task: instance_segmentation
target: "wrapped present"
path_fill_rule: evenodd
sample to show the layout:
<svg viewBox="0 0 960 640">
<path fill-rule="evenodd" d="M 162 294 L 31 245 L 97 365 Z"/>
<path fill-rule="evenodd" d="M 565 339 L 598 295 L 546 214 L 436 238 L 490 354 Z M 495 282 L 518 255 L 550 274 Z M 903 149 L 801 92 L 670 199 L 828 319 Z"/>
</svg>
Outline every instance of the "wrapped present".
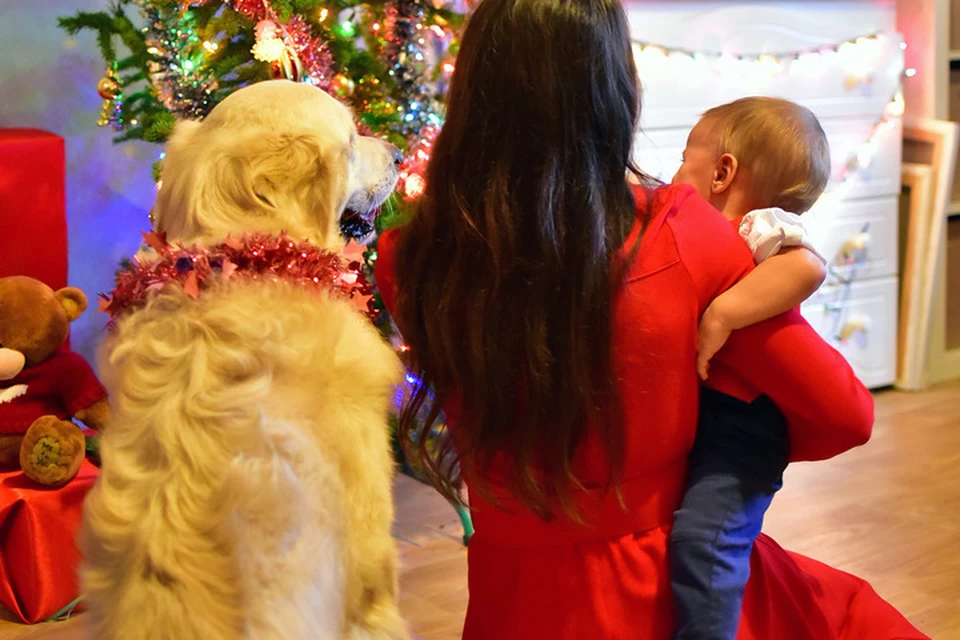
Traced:
<svg viewBox="0 0 960 640">
<path fill-rule="evenodd" d="M 26 623 L 34 623 L 48 619 L 76 600 L 79 594 L 77 567 L 80 557 L 75 538 L 80 527 L 84 497 L 93 485 L 98 471 L 89 461 L 85 461 L 76 477 L 64 487 L 57 489 L 44 489 L 30 481 L 20 471 L 0 473 L 0 603 Z"/>
<path fill-rule="evenodd" d="M 4 250 L 0 252 L 0 277 L 10 275 L 26 275 L 42 281 L 55 290 L 67 285 L 67 229 L 65 211 L 65 160 L 63 139 L 52 133 L 34 129 L 0 129 L 0 233 Z"/>
</svg>

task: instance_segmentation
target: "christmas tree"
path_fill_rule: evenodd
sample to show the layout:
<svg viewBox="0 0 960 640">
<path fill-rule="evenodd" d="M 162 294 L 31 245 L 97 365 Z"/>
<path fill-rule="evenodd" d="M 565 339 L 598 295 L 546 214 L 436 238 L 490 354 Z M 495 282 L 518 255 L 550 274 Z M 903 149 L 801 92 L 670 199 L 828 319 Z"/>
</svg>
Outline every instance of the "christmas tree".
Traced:
<svg viewBox="0 0 960 640">
<path fill-rule="evenodd" d="M 107 69 L 97 88 L 105 101 L 99 123 L 117 130 L 117 140 L 140 139 L 163 144 L 178 118 L 201 119 L 226 95 L 247 84 L 273 78 L 286 78 L 316 85 L 350 105 L 365 133 L 384 137 L 400 147 L 406 155 L 398 192 L 412 200 L 424 190 L 423 172 L 433 140 L 442 121 L 442 99 L 457 50 L 457 36 L 465 15 L 449 5 L 425 0 L 393 0 L 362 3 L 355 0 L 117 0 L 109 10 L 60 18 L 60 25 L 73 35 L 82 30 L 94 30 Z"/>
<path fill-rule="evenodd" d="M 238 88 L 260 81 L 281 77 L 315 85 L 352 107 L 361 132 L 390 140 L 404 152 L 397 194 L 374 223 L 378 231 L 401 222 L 405 211 L 425 188 L 424 173 L 433 141 L 441 125 L 446 82 L 452 72 L 464 15 L 461 7 L 436 0 L 118 0 L 108 10 L 60 18 L 60 26 L 72 34 L 87 30 L 94 31 L 105 62 L 105 74 L 96 87 L 104 101 L 99 124 L 114 129 L 116 142 L 137 139 L 163 144 L 171 134 L 177 119 L 202 119 L 220 101 Z M 402 354 L 406 351 L 379 299 L 374 297 L 380 313 L 378 326 Z M 373 229 L 360 218 L 341 222 L 345 237 L 367 238 Z M 363 248 L 361 257 L 370 281 L 377 249 L 372 245 Z M 398 405 L 419 380 L 411 373 L 407 375 L 407 388 L 398 393 Z M 399 461 L 409 473 L 420 475 L 402 454 L 404 447 L 397 443 Z M 461 511 L 467 536 L 472 532 L 465 513 Z M 162 161 L 153 168 L 159 181 Z M 441 437 L 443 426 L 439 425 L 434 437 Z"/>
</svg>

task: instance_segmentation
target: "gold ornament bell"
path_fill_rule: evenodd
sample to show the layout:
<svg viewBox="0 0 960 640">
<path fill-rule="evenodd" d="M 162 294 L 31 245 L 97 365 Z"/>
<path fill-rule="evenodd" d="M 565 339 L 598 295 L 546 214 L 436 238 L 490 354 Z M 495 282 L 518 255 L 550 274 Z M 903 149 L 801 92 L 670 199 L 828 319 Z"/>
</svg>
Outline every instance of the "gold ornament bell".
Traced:
<svg viewBox="0 0 960 640">
<path fill-rule="evenodd" d="M 99 96 L 105 100 L 112 100 L 120 93 L 120 85 L 111 69 L 107 73 L 98 83 L 97 89 Z"/>
<path fill-rule="evenodd" d="M 335 88 L 341 96 L 350 96 L 354 93 L 355 87 L 354 81 L 347 76 L 339 72 L 333 79 Z"/>
</svg>

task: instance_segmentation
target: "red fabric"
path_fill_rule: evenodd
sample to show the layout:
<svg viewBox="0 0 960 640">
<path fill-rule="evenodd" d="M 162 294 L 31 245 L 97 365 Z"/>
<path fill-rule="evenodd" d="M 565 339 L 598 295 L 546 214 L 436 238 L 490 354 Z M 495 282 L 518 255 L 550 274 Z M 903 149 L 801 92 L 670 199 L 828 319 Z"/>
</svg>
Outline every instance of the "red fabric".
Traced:
<svg viewBox="0 0 960 640">
<path fill-rule="evenodd" d="M 41 489 L 19 471 L 0 474 L 0 602 L 26 623 L 35 623 L 46 619 L 74 600 L 79 594 L 76 570 L 80 557 L 75 541 L 81 520 L 83 499 L 95 481 L 97 469 L 86 460 L 76 477 L 62 489 Z"/>
<path fill-rule="evenodd" d="M 86 361 L 73 351 L 61 350 L 48 360 L 34 367 L 26 368 L 14 379 L 1 383 L 7 388 L 22 384 L 27 385 L 26 394 L 0 404 L 0 433 L 13 434 L 25 433 L 36 419 L 45 415 L 55 415 L 61 419 L 66 419 L 106 397 L 106 391 Z"/>
<path fill-rule="evenodd" d="M 29 276 L 42 281 L 55 290 L 67 286 L 67 229 L 65 213 L 65 160 L 63 139 L 53 133 L 32 129 L 0 129 L 0 249 L 0 277 L 15 275 Z"/>
<path fill-rule="evenodd" d="M 751 253 L 728 222 L 689 187 L 666 186 L 651 194 L 638 190 L 638 211 L 650 216 L 641 244 L 615 302 L 613 351 L 625 412 L 625 471 L 621 490 L 629 510 L 622 514 L 615 495 L 585 489 L 579 501 L 586 528 L 559 517 L 547 524 L 496 488 L 503 469 L 494 469 L 490 481 L 507 510 L 496 510 L 475 493 L 470 493 L 476 532 L 468 548 L 470 601 L 463 636 L 468 640 L 551 639 L 666 640 L 674 630 L 673 603 L 667 567 L 667 542 L 671 525 L 682 496 L 687 457 L 695 436 L 698 392 L 695 345 L 698 319 L 710 301 L 753 269 Z M 711 384 L 745 398 L 766 392 L 789 417 L 794 459 L 816 460 L 830 457 L 868 440 L 873 420 L 872 399 L 840 354 L 825 343 L 795 311 L 735 333 L 713 362 Z M 765 536 L 756 543 L 745 601 L 739 640 L 880 640 L 925 638 L 860 579 L 784 550 Z M 397 231 L 386 232 L 379 240 L 376 280 L 388 310 L 395 302 L 394 259 Z M 577 475 L 588 486 L 606 479 L 606 463 L 599 444 L 588 431 L 575 459 Z M 449 427 L 455 432 L 460 408 L 455 401 L 445 406 Z M 638 233 L 638 224 L 623 250 L 631 249 Z"/>
</svg>

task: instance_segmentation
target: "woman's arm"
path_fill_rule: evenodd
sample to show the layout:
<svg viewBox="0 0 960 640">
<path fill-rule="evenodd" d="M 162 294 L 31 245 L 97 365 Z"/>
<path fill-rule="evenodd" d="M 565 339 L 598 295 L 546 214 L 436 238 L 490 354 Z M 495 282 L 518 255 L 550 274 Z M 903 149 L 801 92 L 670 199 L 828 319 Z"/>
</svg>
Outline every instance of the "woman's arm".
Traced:
<svg viewBox="0 0 960 640">
<path fill-rule="evenodd" d="M 724 374 L 721 364 L 773 400 L 788 419 L 791 442 L 791 460 L 817 460 L 829 458 L 867 442 L 871 434 L 874 417 L 872 396 L 855 375 L 844 357 L 824 341 L 795 310 L 733 333 L 724 348 L 717 354 L 714 374 L 722 384 Z"/>
<path fill-rule="evenodd" d="M 705 380 L 709 361 L 724 344 L 731 332 L 776 316 L 798 306 L 820 287 L 826 275 L 825 266 L 819 256 L 804 247 L 787 247 L 759 264 L 754 270 L 728 290 L 717 297 L 708 307 L 701 321 L 698 340 L 698 371 Z"/>
<path fill-rule="evenodd" d="M 708 385 L 750 401 L 761 392 L 768 395 L 783 411 L 789 421 L 793 460 L 816 460 L 828 458 L 868 441 L 873 423 L 873 400 L 843 357 L 823 340 L 795 310 L 733 333 L 725 347 L 716 354 Z M 691 190 L 672 186 L 675 212 L 670 222 L 681 258 L 697 290 L 701 312 L 717 297 L 747 275 L 753 269 L 753 257 L 730 223 Z"/>
</svg>

